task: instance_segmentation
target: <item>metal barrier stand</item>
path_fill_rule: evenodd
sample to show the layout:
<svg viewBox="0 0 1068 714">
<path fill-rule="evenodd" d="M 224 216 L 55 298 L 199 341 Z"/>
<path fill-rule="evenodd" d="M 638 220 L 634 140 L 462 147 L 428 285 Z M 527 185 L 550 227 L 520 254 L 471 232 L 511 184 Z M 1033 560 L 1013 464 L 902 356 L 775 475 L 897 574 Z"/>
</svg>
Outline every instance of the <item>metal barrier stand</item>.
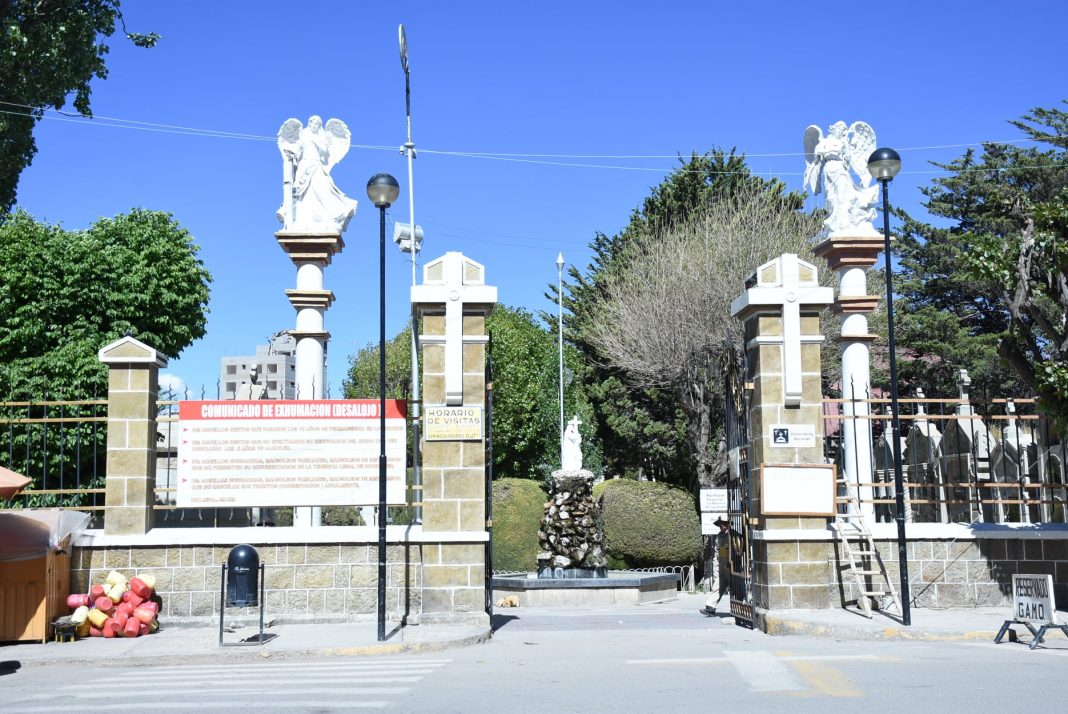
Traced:
<svg viewBox="0 0 1068 714">
<path fill-rule="evenodd" d="M 219 634 L 219 646 L 243 646 L 262 645 L 267 641 L 264 636 L 265 579 L 265 564 L 261 562 L 258 567 L 260 591 L 259 596 L 259 633 L 254 640 L 250 638 L 234 642 L 224 642 L 223 637 L 226 601 L 227 577 L 227 564 L 221 564 L 221 579 Z"/>
</svg>

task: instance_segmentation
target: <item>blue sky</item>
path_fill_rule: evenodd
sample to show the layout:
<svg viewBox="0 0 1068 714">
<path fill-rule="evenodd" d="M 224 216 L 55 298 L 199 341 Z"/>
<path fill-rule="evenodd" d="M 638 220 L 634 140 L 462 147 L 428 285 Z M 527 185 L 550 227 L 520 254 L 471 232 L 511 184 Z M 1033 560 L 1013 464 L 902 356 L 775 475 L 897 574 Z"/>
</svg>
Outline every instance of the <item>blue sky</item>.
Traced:
<svg viewBox="0 0 1068 714">
<path fill-rule="evenodd" d="M 350 125 L 354 147 L 332 173 L 339 188 L 361 202 L 345 236 L 346 249 L 326 271 L 326 284 L 338 298 L 327 314 L 332 394 L 338 397 L 349 354 L 378 338 L 378 220 L 364 192 L 368 177 L 383 170 L 394 174 L 404 187 L 389 220 L 408 220 L 407 164 L 397 149 L 405 140 L 404 78 L 397 54 L 397 24 L 407 28 L 412 76 L 416 217 L 427 233 L 419 263 L 455 249 L 484 264 L 503 304 L 544 310 L 544 288 L 556 279 L 555 256 L 585 268 L 594 232 L 615 233 L 647 194 L 675 165 L 674 155 L 731 146 L 749 155 L 753 169 L 801 187 L 803 131 L 807 125 L 865 120 L 875 128 L 880 144 L 900 149 L 905 166 L 892 187 L 891 201 L 919 211 L 920 190 L 938 171 L 927 162 L 951 160 L 970 143 L 1021 137 L 1007 122 L 1035 106 L 1057 106 L 1066 96 L 1063 28 L 1068 25 L 1068 5 L 1062 2 L 892 2 L 855 4 L 695 2 L 321 2 L 127 0 L 123 5 L 129 30 L 162 34 L 158 48 L 143 51 L 114 36 L 107 80 L 94 82 L 92 123 L 49 115 L 37 128 L 38 155 L 19 183 L 19 206 L 39 218 L 75 229 L 136 206 L 169 211 L 193 233 L 214 279 L 207 335 L 171 362 L 168 371 L 213 397 L 220 356 L 249 353 L 276 330 L 294 327 L 294 313 L 283 291 L 295 286 L 295 268 L 274 240 L 281 193 L 281 159 L 273 139 L 286 118 L 338 117 Z M 387 257 L 387 329 L 392 336 L 407 322 L 410 263 L 390 242 Z M 247 135 L 244 139 L 205 135 L 204 130 Z M 105 117 L 145 123 L 117 126 Z"/>
</svg>

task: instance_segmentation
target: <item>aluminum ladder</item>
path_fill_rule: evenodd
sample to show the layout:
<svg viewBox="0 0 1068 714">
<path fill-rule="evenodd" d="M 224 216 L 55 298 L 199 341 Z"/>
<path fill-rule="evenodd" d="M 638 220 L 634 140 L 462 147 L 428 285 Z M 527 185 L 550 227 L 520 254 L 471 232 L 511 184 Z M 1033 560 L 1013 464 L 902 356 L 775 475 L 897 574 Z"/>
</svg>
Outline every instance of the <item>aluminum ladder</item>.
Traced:
<svg viewBox="0 0 1068 714">
<path fill-rule="evenodd" d="M 900 599 L 888 575 L 884 564 L 874 544 L 871 533 L 860 507 L 859 498 L 855 488 L 839 471 L 836 516 L 832 526 L 845 553 L 857 590 L 857 603 L 863 615 L 871 620 L 873 602 L 880 609 L 888 609 L 892 604 L 900 615 L 902 611 Z"/>
</svg>

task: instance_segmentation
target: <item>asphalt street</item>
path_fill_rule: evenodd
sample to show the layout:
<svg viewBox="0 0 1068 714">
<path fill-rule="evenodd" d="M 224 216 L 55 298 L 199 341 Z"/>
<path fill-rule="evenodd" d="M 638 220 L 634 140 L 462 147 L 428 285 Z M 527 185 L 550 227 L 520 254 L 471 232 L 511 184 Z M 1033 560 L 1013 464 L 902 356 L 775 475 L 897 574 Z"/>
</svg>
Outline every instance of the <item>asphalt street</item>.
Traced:
<svg viewBox="0 0 1068 714">
<path fill-rule="evenodd" d="M 162 711 L 234 712 L 239 711 L 329 712 L 366 711 L 457 713 L 722 711 L 775 712 L 900 711 L 971 712 L 995 707 L 1001 712 L 1059 708 L 1068 671 L 1068 646 L 1051 638 L 1050 647 L 1030 651 L 1021 643 L 872 641 L 839 641 L 798 636 L 772 637 L 678 608 L 641 607 L 607 612 L 558 611 L 522 609 L 499 611 L 494 636 L 488 643 L 421 654 L 369 657 L 315 654 L 220 661 L 123 666 L 122 662 L 94 661 L 9 668 L 0 677 L 0 706 L 5 712 Z"/>
</svg>

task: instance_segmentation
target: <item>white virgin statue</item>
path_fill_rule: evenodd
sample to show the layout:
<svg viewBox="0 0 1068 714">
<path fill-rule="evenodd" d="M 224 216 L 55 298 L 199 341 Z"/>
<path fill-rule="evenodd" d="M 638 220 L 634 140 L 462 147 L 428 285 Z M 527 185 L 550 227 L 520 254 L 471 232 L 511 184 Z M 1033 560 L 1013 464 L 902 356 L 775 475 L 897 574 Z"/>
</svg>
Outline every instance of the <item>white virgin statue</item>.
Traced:
<svg viewBox="0 0 1068 714">
<path fill-rule="evenodd" d="M 357 202 L 347 197 L 334 184 L 330 171 L 349 151 L 351 134 L 345 123 L 335 118 L 330 119 L 324 126 L 320 116 L 311 116 L 305 128 L 298 119 L 287 119 L 278 132 L 278 147 L 283 156 L 284 182 L 283 202 L 277 213 L 286 230 L 314 232 L 343 232 L 356 210 Z"/>
<path fill-rule="evenodd" d="M 806 161 L 805 184 L 815 194 L 819 194 L 822 188 L 826 193 L 826 204 L 829 214 L 824 223 L 824 229 L 818 237 L 882 235 L 871 225 L 876 216 L 878 185 L 871 185 L 872 178 L 867 169 L 867 160 L 876 147 L 875 133 L 868 123 L 858 121 L 849 126 L 840 120 L 831 126 L 826 137 L 819 126 L 811 125 L 804 132 L 804 148 Z"/>
<path fill-rule="evenodd" d="M 582 423 L 576 414 L 568 423 L 564 434 L 564 438 L 562 448 L 562 460 L 561 469 L 564 471 L 577 471 L 582 469 L 582 455 L 581 448 L 582 438 L 578 428 Z"/>
</svg>

